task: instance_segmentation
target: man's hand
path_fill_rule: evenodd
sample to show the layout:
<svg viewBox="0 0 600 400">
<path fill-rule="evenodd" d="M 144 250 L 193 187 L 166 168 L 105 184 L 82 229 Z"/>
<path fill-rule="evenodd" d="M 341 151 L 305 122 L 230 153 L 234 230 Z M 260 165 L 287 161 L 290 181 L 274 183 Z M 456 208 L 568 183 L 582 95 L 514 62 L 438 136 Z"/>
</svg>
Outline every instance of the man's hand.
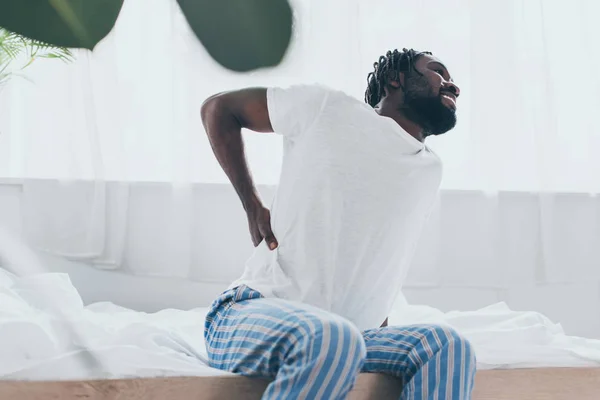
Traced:
<svg viewBox="0 0 600 400">
<path fill-rule="evenodd" d="M 247 212 L 250 234 L 255 247 L 259 245 L 264 239 L 270 250 L 274 250 L 278 247 L 278 243 L 272 232 L 270 218 L 270 211 L 266 208 L 262 206 L 258 206 L 250 209 Z"/>
</svg>

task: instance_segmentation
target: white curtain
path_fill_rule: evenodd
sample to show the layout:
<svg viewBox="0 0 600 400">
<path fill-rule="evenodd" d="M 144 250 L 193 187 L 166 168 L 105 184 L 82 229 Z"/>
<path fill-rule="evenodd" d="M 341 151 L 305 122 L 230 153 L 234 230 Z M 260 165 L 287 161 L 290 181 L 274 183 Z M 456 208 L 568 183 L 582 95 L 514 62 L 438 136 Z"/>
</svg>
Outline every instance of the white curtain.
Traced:
<svg viewBox="0 0 600 400">
<path fill-rule="evenodd" d="M 594 0 L 422 0 L 324 0 L 294 0 L 295 36 L 284 62 L 276 68 L 241 75 L 224 70 L 209 57 L 186 23 L 175 0 L 127 0 L 114 30 L 92 53 L 78 50 L 76 62 L 67 65 L 55 60 L 37 60 L 25 72 L 31 81 L 15 78 L 0 94 L 0 177 L 24 178 L 24 227 L 29 241 L 39 248 L 73 258 L 86 259 L 108 269 L 123 265 L 129 219 L 132 205 L 128 182 L 171 182 L 171 192 L 160 195 L 161 219 L 149 228 L 164 250 L 160 254 L 170 265 L 168 274 L 187 276 L 192 265 L 190 211 L 194 183 L 227 183 L 212 153 L 198 115 L 202 101 L 215 92 L 244 87 L 319 82 L 361 98 L 373 63 L 388 49 L 407 47 L 431 51 L 443 60 L 461 89 L 459 124 L 451 133 L 427 141 L 441 156 L 446 166 L 442 188 L 446 191 L 484 192 L 491 201 L 482 206 L 449 208 L 463 223 L 458 234 L 462 247 L 452 247 L 471 268 L 483 261 L 499 269 L 497 241 L 474 249 L 467 238 L 486 230 L 495 233 L 503 220 L 518 221 L 522 207 L 509 214 L 500 205 L 505 193 L 536 193 L 530 210 L 536 239 L 520 250 L 554 272 L 552 276 L 569 275 L 566 265 L 574 254 L 586 254 L 586 265 L 600 265 L 600 257 L 592 246 L 568 244 L 576 240 L 564 227 L 586 235 L 579 240 L 589 243 L 600 234 L 600 221 L 583 210 L 599 215 L 600 167 L 600 126 L 596 114 L 600 108 L 600 25 L 596 24 L 600 3 Z M 258 184 L 276 184 L 281 162 L 281 141 L 276 135 L 245 134 L 250 165 Z M 418 264 L 428 264 L 432 274 L 445 264 L 440 227 L 431 234 L 439 239 L 424 242 Z M 556 208 L 563 194 L 580 194 L 589 204 L 583 208 Z M 121 182 L 118 190 L 107 190 L 107 181 Z M 442 206 L 440 213 L 436 218 L 448 218 Z M 94 183 L 81 186 L 81 180 Z"/>
</svg>

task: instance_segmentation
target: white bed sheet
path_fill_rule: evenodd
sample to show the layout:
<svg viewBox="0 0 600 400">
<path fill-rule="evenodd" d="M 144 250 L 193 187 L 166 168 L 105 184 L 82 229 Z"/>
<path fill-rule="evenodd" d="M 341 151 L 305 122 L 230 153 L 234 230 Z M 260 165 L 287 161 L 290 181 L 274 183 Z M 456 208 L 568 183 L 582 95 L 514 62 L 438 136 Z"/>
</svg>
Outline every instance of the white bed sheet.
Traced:
<svg viewBox="0 0 600 400">
<path fill-rule="evenodd" d="M 475 311 L 464 312 L 456 311 L 445 313 L 431 307 L 408 305 L 394 312 L 390 317 L 390 324 L 444 324 L 453 327 L 468 339 L 475 348 L 478 369 L 502 369 L 560 367 L 600 367 L 600 340 L 584 338 L 566 335 L 561 325 L 552 321 L 540 313 L 528 311 L 513 311 L 503 301 Z"/>
<path fill-rule="evenodd" d="M 78 379 L 161 376 L 206 376 L 227 374 L 207 366 L 203 330 L 206 307 L 185 311 L 170 309 L 151 314 L 133 311 L 108 303 L 98 303 L 85 307 L 67 274 L 47 273 L 19 278 L 0 268 L 0 376 L 4 379 Z M 561 327 L 538 313 L 511 311 L 503 302 L 474 312 L 458 312 L 444 313 L 428 307 L 406 306 L 391 316 L 391 323 L 443 323 L 453 326 L 470 339 L 476 349 L 479 369 L 495 368 L 600 366 L 600 341 L 566 336 Z"/>
</svg>

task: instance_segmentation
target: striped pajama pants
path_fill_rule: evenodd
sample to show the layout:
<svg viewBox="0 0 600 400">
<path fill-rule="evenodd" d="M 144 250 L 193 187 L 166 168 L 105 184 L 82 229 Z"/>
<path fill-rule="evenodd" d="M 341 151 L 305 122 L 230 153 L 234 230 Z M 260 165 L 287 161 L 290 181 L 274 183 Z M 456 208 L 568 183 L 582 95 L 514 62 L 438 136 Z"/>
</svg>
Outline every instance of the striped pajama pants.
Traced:
<svg viewBox="0 0 600 400">
<path fill-rule="evenodd" d="M 426 325 L 372 329 L 361 333 L 355 326 L 343 318 L 311 306 L 274 298 L 265 298 L 245 285 L 224 292 L 213 304 L 205 322 L 205 336 L 210 365 L 215 368 L 247 376 L 273 379 L 264 393 L 263 399 L 345 399 L 352 387 L 359 372 L 382 373 L 400 378 L 404 386 L 401 399 L 470 399 L 475 375 L 475 356 L 469 343 L 449 327 Z"/>
</svg>

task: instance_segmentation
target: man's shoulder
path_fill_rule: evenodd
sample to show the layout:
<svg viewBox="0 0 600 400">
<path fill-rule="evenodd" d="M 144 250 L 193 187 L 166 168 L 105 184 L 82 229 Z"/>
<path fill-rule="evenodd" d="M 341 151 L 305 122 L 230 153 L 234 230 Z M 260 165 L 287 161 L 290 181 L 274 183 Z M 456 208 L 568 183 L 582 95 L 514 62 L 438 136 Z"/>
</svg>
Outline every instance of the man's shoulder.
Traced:
<svg viewBox="0 0 600 400">
<path fill-rule="evenodd" d="M 367 108 L 371 109 L 369 105 L 344 91 L 321 83 L 303 83 L 299 84 L 295 84 L 282 88 L 274 89 L 269 97 L 276 99 L 281 98 L 292 106 L 297 107 L 297 111 L 306 110 L 316 116 L 326 114 L 333 115 L 337 118 L 347 119 L 352 115 L 363 115 L 362 111 Z"/>
<path fill-rule="evenodd" d="M 325 84 L 316 83 L 312 85 L 315 87 L 315 90 L 320 90 L 327 93 L 335 98 L 343 99 L 354 102 L 360 102 L 360 100 L 341 89 L 336 88 L 329 86 Z"/>
<path fill-rule="evenodd" d="M 362 103 L 361 101 L 344 91 L 340 89 L 335 88 L 326 84 L 317 82 L 313 83 L 305 83 L 293 84 L 287 87 L 288 90 L 295 90 L 305 92 L 311 92 L 315 94 L 321 94 L 328 97 L 332 99 L 346 100 L 346 101 Z"/>
</svg>

